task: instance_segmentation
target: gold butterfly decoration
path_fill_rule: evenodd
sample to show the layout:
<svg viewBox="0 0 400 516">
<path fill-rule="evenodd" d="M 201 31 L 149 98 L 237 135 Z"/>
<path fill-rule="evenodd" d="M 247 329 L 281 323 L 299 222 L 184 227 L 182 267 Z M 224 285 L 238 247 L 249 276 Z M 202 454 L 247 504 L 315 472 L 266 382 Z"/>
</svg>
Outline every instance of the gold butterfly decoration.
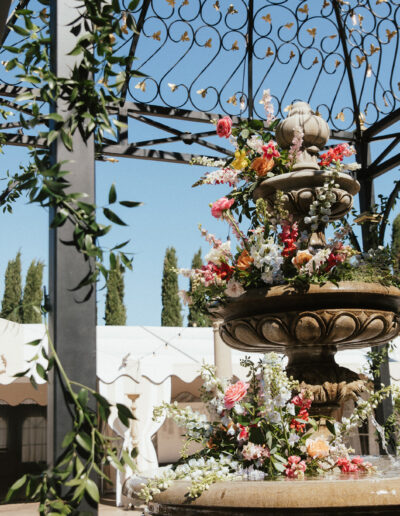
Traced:
<svg viewBox="0 0 400 516">
<path fill-rule="evenodd" d="M 160 41 L 161 30 L 158 31 L 154 33 L 153 32 L 152 38 L 155 40 Z"/>
<path fill-rule="evenodd" d="M 315 112 L 314 110 L 314 115 L 320 117 L 322 117 L 321 113 L 317 110 Z"/>
<path fill-rule="evenodd" d="M 220 7 L 219 0 L 216 0 L 216 1 L 213 5 L 213 6 L 218 12 L 220 9 Z"/>
<path fill-rule="evenodd" d="M 292 22 L 288 23 L 283 26 L 289 29 L 295 24 Z"/>
<path fill-rule="evenodd" d="M 343 112 L 340 112 L 336 115 L 335 119 L 341 120 L 343 123 L 345 119 L 344 113 Z"/>
<path fill-rule="evenodd" d="M 358 14 L 359 23 L 360 27 L 362 27 L 362 23 L 364 18 L 362 15 Z"/>
<path fill-rule="evenodd" d="M 383 98 L 384 104 L 387 108 L 389 104 L 388 103 L 386 100 L 385 95 L 383 95 Z"/>
<path fill-rule="evenodd" d="M 241 96 L 240 101 L 240 108 L 242 112 L 244 110 L 246 106 L 245 101 L 245 97 L 243 96 Z"/>
<path fill-rule="evenodd" d="M 270 57 L 270 56 L 274 55 L 274 53 L 271 48 L 272 47 L 268 47 L 266 53 L 266 57 Z"/>
<path fill-rule="evenodd" d="M 196 93 L 202 96 L 202 98 L 205 98 L 207 93 L 207 90 L 205 89 L 200 89 L 199 91 L 198 89 Z"/>
<path fill-rule="evenodd" d="M 189 0 L 183 0 L 182 6 L 184 6 L 189 5 Z"/>
<path fill-rule="evenodd" d="M 284 108 L 284 112 L 289 112 L 293 106 L 291 103 L 290 105 L 289 105 Z"/>
<path fill-rule="evenodd" d="M 379 52 L 380 51 L 380 47 L 375 47 L 371 42 L 370 47 L 370 55 L 373 55 L 375 52 Z"/>
<path fill-rule="evenodd" d="M 135 85 L 135 89 L 139 89 L 143 92 L 147 91 L 146 90 L 146 84 L 145 80 L 144 80 L 140 82 Z"/>
<path fill-rule="evenodd" d="M 304 14 L 307 14 L 308 16 L 309 11 L 308 4 L 304 4 L 304 6 L 303 7 L 299 7 L 298 10 L 300 12 Z"/>
<path fill-rule="evenodd" d="M 317 64 L 319 62 L 318 57 L 315 57 L 312 64 L 313 65 Z"/>
<path fill-rule="evenodd" d="M 377 0 L 376 3 L 376 5 L 378 5 L 385 2 L 388 2 L 388 0 Z"/>
<path fill-rule="evenodd" d="M 190 39 L 188 35 L 188 31 L 185 31 L 182 35 L 180 39 L 182 40 L 180 41 L 187 42 L 185 41 L 190 41 Z"/>
<path fill-rule="evenodd" d="M 364 113 L 360 113 L 359 117 L 360 127 L 360 128 L 364 130 L 365 129 L 365 125 L 364 123 L 365 121 L 365 117 Z"/>
<path fill-rule="evenodd" d="M 171 89 L 171 92 L 177 91 L 176 90 L 179 86 L 175 84 L 171 83 L 168 83 L 168 85 Z"/>
<path fill-rule="evenodd" d="M 329 36 L 328 35 L 329 39 L 335 39 L 337 36 L 337 34 L 334 34 Z"/>
<path fill-rule="evenodd" d="M 389 41 L 397 34 L 397 30 L 391 31 L 388 29 L 386 29 L 386 34 L 388 38 L 388 42 Z"/>
<path fill-rule="evenodd" d="M 289 59 L 291 59 L 295 57 L 295 54 L 292 49 L 289 56 Z"/>
<path fill-rule="evenodd" d="M 115 43 L 116 39 L 115 35 L 113 34 L 109 34 L 109 40 L 111 44 Z"/>
<path fill-rule="evenodd" d="M 330 4 L 330 2 L 326 0 L 324 0 L 323 6 L 321 7 L 325 8 L 329 6 Z"/>
<path fill-rule="evenodd" d="M 338 60 L 336 60 L 335 63 L 335 68 L 336 68 L 342 63 Z"/>
<path fill-rule="evenodd" d="M 236 51 L 240 50 L 239 49 L 238 43 L 237 40 L 235 40 L 232 46 L 231 50 Z"/>
<path fill-rule="evenodd" d="M 366 73 L 366 77 L 371 77 L 372 75 L 372 68 L 370 64 L 368 64 Z"/>
<path fill-rule="evenodd" d="M 230 14 L 237 14 L 238 12 L 234 7 L 233 3 L 232 5 L 231 3 L 230 6 L 228 8 L 227 12 L 228 16 Z"/>
<path fill-rule="evenodd" d="M 168 4 L 172 7 L 175 7 L 175 0 L 166 0 Z"/>
<path fill-rule="evenodd" d="M 310 28 L 312 29 L 307 29 L 307 32 L 314 38 L 315 38 L 317 29 L 315 28 Z"/>
<path fill-rule="evenodd" d="M 262 19 L 266 22 L 267 22 L 271 24 L 272 21 L 271 14 L 268 13 L 267 15 L 263 16 L 262 15 Z"/>
<path fill-rule="evenodd" d="M 361 65 L 365 60 L 366 62 L 366 58 L 367 57 L 363 56 L 356 55 L 356 59 L 359 66 L 361 66 Z"/>
<path fill-rule="evenodd" d="M 235 106 L 237 105 L 237 98 L 235 94 L 234 95 L 230 97 L 227 101 L 227 103 L 229 103 Z"/>
<path fill-rule="evenodd" d="M 204 46 L 207 48 L 211 48 L 212 44 L 211 46 L 212 38 L 209 38 L 206 42 Z"/>
</svg>

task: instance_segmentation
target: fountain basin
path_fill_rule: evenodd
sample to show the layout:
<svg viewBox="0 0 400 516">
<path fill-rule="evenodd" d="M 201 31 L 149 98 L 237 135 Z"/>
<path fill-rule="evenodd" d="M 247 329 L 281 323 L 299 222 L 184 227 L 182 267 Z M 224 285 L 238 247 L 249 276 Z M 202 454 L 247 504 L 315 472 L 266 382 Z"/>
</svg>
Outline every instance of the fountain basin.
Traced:
<svg viewBox="0 0 400 516">
<path fill-rule="evenodd" d="M 228 514 L 234 516 L 246 516 L 251 514 L 278 515 L 295 514 L 299 515 L 352 514 L 360 515 L 365 514 L 398 514 L 400 505 L 400 477 L 398 467 L 393 468 L 388 458 L 368 458 L 380 469 L 376 475 L 361 476 L 344 474 L 302 480 L 294 479 L 282 479 L 274 481 L 244 481 L 222 482 L 214 484 L 197 499 L 189 503 L 186 495 L 189 485 L 187 481 L 175 481 L 173 485 L 165 491 L 155 496 L 154 501 L 149 503 L 150 514 L 188 516 Z"/>
<path fill-rule="evenodd" d="M 283 192 L 282 202 L 284 207 L 295 219 L 305 217 L 309 212 L 311 204 L 317 199 L 317 192 L 331 177 L 330 173 L 326 171 L 314 170 L 303 170 L 296 172 L 291 172 L 266 179 L 254 190 L 254 199 L 263 198 L 272 208 L 276 201 L 276 192 L 279 191 Z M 332 190 L 336 197 L 336 201 L 331 205 L 331 211 L 330 220 L 335 220 L 344 216 L 349 212 L 353 205 L 353 196 L 357 194 L 360 188 L 359 182 L 346 173 L 339 173 L 335 180 L 338 186 Z"/>
<path fill-rule="evenodd" d="M 223 319 L 220 329 L 221 337 L 228 346 L 245 351 L 262 352 L 275 351 L 288 354 L 291 348 L 306 349 L 312 354 L 312 348 L 331 348 L 335 352 L 340 349 L 360 348 L 385 344 L 395 337 L 400 329 L 397 315 L 400 309 L 400 289 L 375 283 L 355 282 L 341 282 L 337 284 L 311 285 L 307 292 L 301 293 L 286 285 L 251 290 L 236 298 L 232 298 L 225 304 L 212 309 L 213 316 Z"/>
</svg>

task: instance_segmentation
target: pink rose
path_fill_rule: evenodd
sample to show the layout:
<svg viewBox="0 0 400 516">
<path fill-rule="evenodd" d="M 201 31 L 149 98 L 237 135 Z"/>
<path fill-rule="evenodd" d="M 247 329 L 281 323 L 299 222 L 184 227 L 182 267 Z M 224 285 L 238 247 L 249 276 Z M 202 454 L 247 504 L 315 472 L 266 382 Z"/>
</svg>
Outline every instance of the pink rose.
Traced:
<svg viewBox="0 0 400 516">
<path fill-rule="evenodd" d="M 231 207 L 234 202 L 234 199 L 229 199 L 225 197 L 223 197 L 213 203 L 211 207 L 211 212 L 213 216 L 217 218 L 221 218 L 223 216 L 223 212 L 227 210 Z"/>
<path fill-rule="evenodd" d="M 356 457 L 353 457 L 351 461 L 353 464 L 357 464 L 358 465 L 363 463 L 363 458 L 359 456 L 354 456 Z"/>
<path fill-rule="evenodd" d="M 298 456 L 289 456 L 288 458 L 288 462 L 290 465 L 297 464 L 301 461 L 301 458 Z"/>
<path fill-rule="evenodd" d="M 219 137 L 223 137 L 227 138 L 231 135 L 232 121 L 230 117 L 226 116 L 224 117 L 218 121 L 216 130 Z"/>
<path fill-rule="evenodd" d="M 237 402 L 243 399 L 245 396 L 249 387 L 249 384 L 241 381 L 239 381 L 232 385 L 231 385 L 226 389 L 224 397 L 224 404 L 226 409 L 231 409 L 235 404 Z"/>
</svg>

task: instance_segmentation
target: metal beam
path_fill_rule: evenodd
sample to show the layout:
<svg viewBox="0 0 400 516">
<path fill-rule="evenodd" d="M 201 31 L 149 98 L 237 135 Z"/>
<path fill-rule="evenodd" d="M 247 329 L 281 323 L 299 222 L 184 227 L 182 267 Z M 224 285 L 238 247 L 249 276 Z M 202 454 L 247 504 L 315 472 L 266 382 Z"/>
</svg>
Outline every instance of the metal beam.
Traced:
<svg viewBox="0 0 400 516">
<path fill-rule="evenodd" d="M 73 225 L 67 222 L 63 226 L 50 231 L 49 281 L 50 305 L 49 324 L 51 337 L 64 368 L 70 379 L 96 390 L 96 292 L 94 287 L 86 287 L 77 291 L 72 290 L 90 271 L 91 264 L 72 246 L 66 246 L 61 242 L 72 240 Z M 51 63 L 53 72 L 59 77 L 69 77 L 73 68 L 77 63 L 77 57 L 67 55 L 75 45 L 76 37 L 72 31 L 77 23 L 77 3 L 69 0 L 51 0 L 50 4 L 51 26 Z M 94 139 L 85 142 L 77 130 L 73 136 L 73 152 L 68 151 L 59 139 L 52 144 L 51 157 L 53 162 L 65 161 L 65 169 L 69 171 L 67 178 L 70 184 L 70 191 L 86 193 L 85 202 L 95 202 L 94 166 L 95 158 Z M 48 424 L 48 461 L 51 465 L 62 451 L 61 444 L 65 434 L 72 429 L 72 418 L 59 373 L 54 373 L 49 385 Z M 89 513 L 96 516 L 98 512 L 97 504 L 85 497 L 79 507 L 79 513 Z M 66 117 L 68 111 L 68 103 L 60 98 L 52 109 Z M 82 24 L 81 34 L 86 31 Z M 54 211 L 50 215 L 51 221 L 55 214 Z"/>
<path fill-rule="evenodd" d="M 400 153 L 399 153 L 388 159 L 374 168 L 372 166 L 368 167 L 365 174 L 374 179 L 382 175 L 391 170 L 397 166 L 400 166 Z"/>
<path fill-rule="evenodd" d="M 363 139 L 367 140 L 367 141 L 377 134 L 381 132 L 400 120 L 400 108 L 399 108 L 378 121 L 373 125 L 366 129 L 363 133 Z"/>
<path fill-rule="evenodd" d="M 189 164 L 191 160 L 195 157 L 195 155 L 175 152 L 162 151 L 153 149 L 144 149 L 136 147 L 134 144 L 120 145 L 113 144 L 103 146 L 101 151 L 104 155 L 122 158 L 144 159 L 145 160 L 159 161 L 172 163 Z"/>
</svg>

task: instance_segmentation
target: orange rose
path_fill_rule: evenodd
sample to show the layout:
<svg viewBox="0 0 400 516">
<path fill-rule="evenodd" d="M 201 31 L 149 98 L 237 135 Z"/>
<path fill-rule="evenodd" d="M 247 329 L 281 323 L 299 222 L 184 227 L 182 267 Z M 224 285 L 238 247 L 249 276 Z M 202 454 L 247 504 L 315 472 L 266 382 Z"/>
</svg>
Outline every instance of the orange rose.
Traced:
<svg viewBox="0 0 400 516">
<path fill-rule="evenodd" d="M 238 269 L 243 271 L 248 269 L 250 267 L 254 260 L 253 259 L 249 254 L 247 250 L 245 250 L 247 249 L 243 250 L 239 257 L 237 261 L 236 266 Z"/>
<path fill-rule="evenodd" d="M 317 438 L 313 440 L 307 440 L 306 445 L 307 452 L 310 457 L 315 458 L 321 458 L 325 457 L 329 455 L 330 447 L 329 443 L 323 438 Z"/>
<path fill-rule="evenodd" d="M 303 251 L 298 251 L 298 252 L 295 257 L 292 258 L 292 262 L 299 270 L 302 265 L 303 265 L 307 263 L 312 259 L 313 255 L 307 250 L 301 250 Z"/>
<path fill-rule="evenodd" d="M 255 159 L 254 159 L 252 163 L 251 164 L 251 168 L 256 171 L 257 176 L 262 177 L 264 177 L 274 166 L 274 160 L 272 159 L 267 159 L 263 157 L 259 157 Z"/>
</svg>

